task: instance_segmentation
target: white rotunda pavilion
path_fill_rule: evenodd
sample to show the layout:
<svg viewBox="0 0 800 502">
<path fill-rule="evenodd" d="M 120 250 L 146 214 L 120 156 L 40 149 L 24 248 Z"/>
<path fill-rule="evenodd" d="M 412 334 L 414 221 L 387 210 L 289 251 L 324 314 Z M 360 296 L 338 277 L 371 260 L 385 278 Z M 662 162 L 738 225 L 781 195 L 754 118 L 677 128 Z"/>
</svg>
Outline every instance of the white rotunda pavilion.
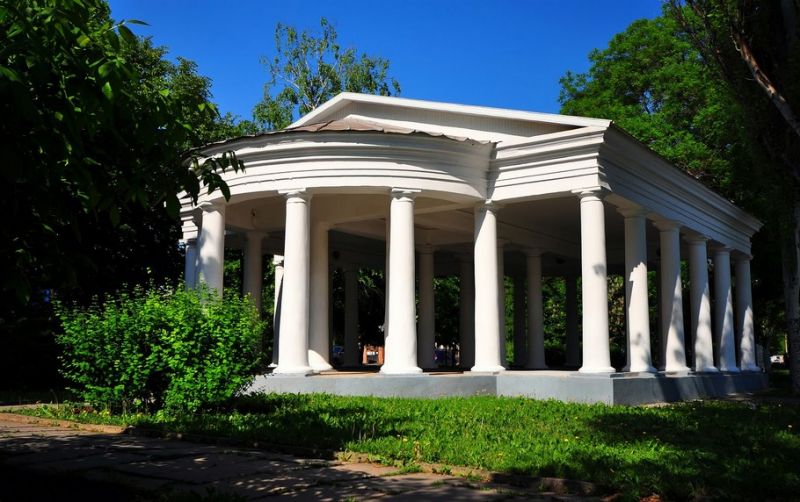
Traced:
<svg viewBox="0 0 800 502">
<path fill-rule="evenodd" d="M 232 196 L 226 202 L 219 192 L 201 195 L 196 206 L 187 200 L 182 209 L 187 285 L 200 281 L 221 292 L 225 244 L 244 249 L 244 289 L 261 305 L 262 256 L 274 255 L 282 281 L 279 311 L 278 361 L 271 375 L 257 378 L 254 390 L 385 395 L 499 394 L 616 403 L 636 403 L 693 398 L 761 388 L 766 384 L 756 359 L 750 276 L 750 240 L 762 223 L 673 166 L 607 120 L 343 93 L 283 130 L 227 140 L 201 149 L 208 158 L 232 149 L 247 167 L 241 172 L 224 174 Z M 387 270 L 385 360 L 379 375 L 330 375 L 330 269 L 345 269 L 345 362 L 352 366 L 358 356 L 356 269 L 365 266 Z M 459 275 L 461 284 L 460 345 L 463 374 L 432 375 L 434 335 L 433 279 L 440 275 Z M 579 371 L 548 371 L 544 350 L 542 276 L 566 278 L 566 363 Z M 608 273 L 625 277 L 627 363 L 621 372 L 612 367 L 609 343 Z M 506 369 L 503 285 L 506 275 L 515 279 L 515 305 L 527 305 L 527 316 L 516 315 L 514 371 Z M 651 346 L 650 304 L 658 303 L 659 357 Z M 648 298 L 648 269 L 658 272 L 657 298 Z M 689 265 L 689 285 L 681 284 L 681 261 Z M 578 283 L 582 308 L 578 309 Z"/>
</svg>

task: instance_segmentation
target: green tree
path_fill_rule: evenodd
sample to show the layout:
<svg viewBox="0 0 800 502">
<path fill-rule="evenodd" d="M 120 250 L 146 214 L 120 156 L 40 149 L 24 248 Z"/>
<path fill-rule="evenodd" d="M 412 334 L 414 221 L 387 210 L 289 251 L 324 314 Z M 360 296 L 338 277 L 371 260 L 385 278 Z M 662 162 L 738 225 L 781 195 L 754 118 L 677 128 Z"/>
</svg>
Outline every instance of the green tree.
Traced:
<svg viewBox="0 0 800 502">
<path fill-rule="evenodd" d="M 118 224 L 122 213 L 132 207 L 148 208 L 166 205 L 172 214 L 177 214 L 179 191 L 196 196 L 204 184 L 210 190 L 226 188 L 218 172 L 227 167 L 241 167 L 231 158 L 187 163 L 181 152 L 202 138 L 202 129 L 195 129 L 185 107 L 194 107 L 193 113 L 210 123 L 217 115 L 214 105 L 201 99 L 188 102 L 142 70 L 148 65 L 136 61 L 144 45 L 125 25 L 110 19 L 108 6 L 101 0 L 1 0 L 0 5 L 0 97 L 0 142 L 6 154 L 1 180 L 10 192 L 6 209 L 7 222 L 0 230 L 1 273 L 4 291 L 12 291 L 25 300 L 36 286 L 76 284 L 76 264 L 89 260 L 81 240 L 98 220 Z M 184 60 L 175 71 L 176 77 L 193 73 Z"/>
<path fill-rule="evenodd" d="M 6 350 L 0 351 L 0 380 L 2 386 L 22 384 L 52 385 L 55 374 L 55 349 L 52 332 L 56 327 L 49 301 L 52 289 L 60 296 L 86 302 L 93 296 L 113 291 L 124 285 L 176 277 L 182 267 L 176 218 L 179 190 L 195 196 L 204 185 L 209 189 L 225 188 L 219 175 L 222 169 L 240 166 L 233 157 L 202 162 L 182 153 L 197 145 L 224 137 L 235 125 L 230 116 L 220 117 L 210 99 L 209 80 L 197 74 L 194 63 L 180 58 L 175 64 L 165 60 L 166 50 L 133 35 L 126 25 L 112 20 L 104 0 L 0 0 L 0 144 L 7 153 L 0 176 L 7 189 L 5 223 L 0 230 L 0 332 Z M 37 364 L 31 364 L 22 354 L 36 354 Z"/>
<path fill-rule="evenodd" d="M 592 51 L 589 56 L 591 67 L 587 73 L 577 74 L 569 72 L 561 79 L 561 113 L 609 118 L 632 135 L 704 183 L 728 194 L 732 191 L 731 174 L 745 156 L 741 150 L 742 138 L 745 132 L 738 118 L 736 104 L 706 66 L 698 53 L 673 19 L 663 17 L 637 20 L 610 41 L 606 49 Z"/>
<path fill-rule="evenodd" d="M 743 111 L 754 149 L 759 157 L 752 165 L 759 177 L 767 181 L 773 195 L 767 209 L 776 226 L 781 245 L 786 327 L 789 341 L 789 359 L 794 393 L 800 393 L 800 200 L 797 189 L 800 179 L 800 5 L 796 0 L 776 1 L 744 0 L 668 0 L 668 14 L 676 19 L 708 66 L 731 93 Z"/>
<path fill-rule="evenodd" d="M 253 114 L 256 124 L 267 131 L 284 128 L 301 116 L 311 111 L 341 92 L 357 92 L 382 95 L 398 94 L 400 90 L 398 82 L 387 75 L 390 61 L 379 57 L 371 57 L 352 48 L 342 49 L 337 42 L 337 32 L 330 22 L 321 17 L 321 33 L 316 35 L 308 31 L 299 32 L 293 27 L 278 23 L 275 30 L 275 56 L 262 58 L 262 62 L 268 69 L 270 78 L 264 87 L 264 97 L 254 108 Z"/>
</svg>

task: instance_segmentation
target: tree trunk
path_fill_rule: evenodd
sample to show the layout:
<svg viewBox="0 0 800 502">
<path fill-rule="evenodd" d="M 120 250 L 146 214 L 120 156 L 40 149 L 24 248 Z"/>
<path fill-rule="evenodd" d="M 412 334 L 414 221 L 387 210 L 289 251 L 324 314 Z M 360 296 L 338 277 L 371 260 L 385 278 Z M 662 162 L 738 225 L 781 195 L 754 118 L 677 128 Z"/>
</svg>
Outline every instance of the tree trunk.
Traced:
<svg viewBox="0 0 800 502">
<path fill-rule="evenodd" d="M 790 371 L 793 394 L 800 394 L 800 251 L 798 247 L 800 234 L 800 205 L 795 205 L 792 217 L 792 230 L 785 240 L 782 255 L 783 275 L 786 315 L 788 343 L 788 364 Z"/>
<path fill-rule="evenodd" d="M 743 61 L 751 73 L 755 81 L 759 86 L 767 95 L 772 103 L 782 116 L 786 123 L 797 136 L 800 137 L 800 123 L 792 108 L 783 95 L 764 71 L 753 53 L 747 40 L 733 27 L 731 35 L 736 48 L 740 54 Z"/>
</svg>

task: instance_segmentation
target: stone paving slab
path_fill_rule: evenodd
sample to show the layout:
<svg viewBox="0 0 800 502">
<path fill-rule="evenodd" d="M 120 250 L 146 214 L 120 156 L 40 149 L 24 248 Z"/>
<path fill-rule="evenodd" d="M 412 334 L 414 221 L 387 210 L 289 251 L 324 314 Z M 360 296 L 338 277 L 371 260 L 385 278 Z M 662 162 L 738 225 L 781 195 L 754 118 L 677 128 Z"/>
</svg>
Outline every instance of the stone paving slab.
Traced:
<svg viewBox="0 0 800 502">
<path fill-rule="evenodd" d="M 147 457 L 134 454 L 107 452 L 100 450 L 82 449 L 60 449 L 40 451 L 33 453 L 24 453 L 10 457 L 4 462 L 7 465 L 58 470 L 80 470 L 79 464 L 84 463 L 88 465 L 102 465 L 123 462 L 133 462 L 139 460 L 145 460 Z"/>
<path fill-rule="evenodd" d="M 361 484 L 355 485 L 346 484 L 348 485 L 320 485 L 311 487 L 293 492 L 253 499 L 254 501 L 273 502 L 277 500 L 290 500 L 300 502 L 337 502 L 345 500 L 356 500 L 360 502 L 364 501 L 385 500 L 387 495 L 381 492 L 376 492 L 373 487 Z M 419 499 L 415 502 L 422 502 Z"/>
<path fill-rule="evenodd" d="M 94 469 L 85 473 L 84 476 L 87 480 L 106 482 L 128 486 L 132 486 L 139 489 L 151 491 L 162 490 L 168 487 L 172 482 L 171 480 L 145 477 L 130 475 L 125 474 L 116 470 L 106 470 Z"/>
<path fill-rule="evenodd" d="M 281 463 L 276 461 L 250 461 L 235 455 L 212 455 L 199 457 L 190 456 L 166 460 L 155 460 L 139 461 L 125 465 L 115 466 L 116 471 L 132 474 L 142 477 L 147 477 L 167 479 L 190 483 L 206 483 L 265 471 L 269 472 L 286 467 Z"/>
<path fill-rule="evenodd" d="M 320 459 L 309 459 L 259 450 L 208 445 L 167 439 L 106 434 L 69 427 L 54 427 L 43 422 L 6 421 L 0 413 L 0 466 L 46 480 L 51 476 L 68 476 L 80 483 L 97 483 L 86 488 L 103 491 L 122 486 L 130 487 L 130 491 L 116 489 L 115 498 L 120 501 L 120 492 L 131 499 L 141 496 L 142 492 L 165 494 L 188 492 L 203 496 L 209 493 L 231 493 L 249 500 L 272 500 L 277 496 L 299 501 L 376 500 L 410 501 L 435 500 L 461 501 L 513 499 L 544 500 L 543 495 L 506 485 L 467 481 L 463 478 L 429 473 L 398 474 L 396 468 L 361 462 L 350 463 Z M 25 489 L 13 485 L 11 491 Z"/>
</svg>

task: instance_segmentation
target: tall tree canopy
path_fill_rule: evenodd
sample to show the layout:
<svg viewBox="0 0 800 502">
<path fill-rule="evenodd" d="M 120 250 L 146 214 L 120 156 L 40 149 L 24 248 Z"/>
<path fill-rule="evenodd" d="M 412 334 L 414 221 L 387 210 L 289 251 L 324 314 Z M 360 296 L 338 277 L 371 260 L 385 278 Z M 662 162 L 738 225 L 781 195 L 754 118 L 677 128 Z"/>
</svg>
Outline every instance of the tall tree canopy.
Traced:
<svg viewBox="0 0 800 502">
<path fill-rule="evenodd" d="M 145 211 L 166 205 L 174 215 L 177 211 L 177 193 L 183 190 L 195 196 L 204 184 L 211 189 L 224 188 L 218 169 L 239 166 L 230 159 L 193 164 L 191 170 L 183 161 L 181 152 L 208 138 L 211 125 L 217 120 L 216 108 L 208 100 L 208 80 L 197 77 L 193 64 L 183 59 L 175 65 L 163 59 L 164 52 L 137 38 L 125 24 L 111 20 L 108 7 L 102 0 L 1 0 L 0 9 L 0 143 L 6 156 L 0 176 L 7 191 L 6 222 L 0 229 L 1 276 L 3 292 L 11 291 L 24 300 L 35 288 L 69 286 L 91 261 L 86 239 L 102 225 L 118 225 L 124 212 L 135 206 Z"/>
<path fill-rule="evenodd" d="M 634 22 L 623 32 L 613 37 L 606 49 L 592 51 L 589 56 L 591 67 L 587 73 L 577 74 L 569 72 L 561 79 L 561 113 L 610 118 L 629 133 L 669 160 L 708 185 L 727 192 L 731 190 L 731 174 L 746 157 L 740 139 L 744 137 L 745 131 L 738 115 L 738 108 L 725 88 L 718 81 L 673 19 L 664 16 L 653 19 L 642 19 Z"/>
<path fill-rule="evenodd" d="M 0 385 L 53 385 L 55 366 L 52 317 L 47 297 L 53 289 L 63 297 L 82 299 L 152 278 L 173 277 L 181 269 L 177 230 L 177 193 L 183 190 L 195 196 L 204 184 L 210 189 L 225 188 L 219 176 L 221 169 L 240 166 L 231 156 L 221 161 L 188 162 L 181 152 L 223 135 L 236 125 L 228 118 L 220 118 L 210 99 L 209 80 L 197 74 L 194 63 L 179 58 L 175 64 L 165 59 L 165 50 L 135 36 L 124 23 L 112 21 L 105 0 L 0 0 L 0 146 L 5 153 L 0 179 L 6 189 L 4 223 L 0 229 L 0 334 L 4 348 L 0 353 Z M 35 353 L 35 365 L 25 355 Z"/>
<path fill-rule="evenodd" d="M 268 130 L 284 128 L 300 116 L 311 111 L 341 92 L 359 92 L 386 96 L 400 93 L 400 87 L 396 80 L 388 76 L 389 61 L 380 57 L 371 57 L 352 48 L 342 49 L 337 42 L 337 32 L 331 23 L 324 18 L 320 20 L 321 33 L 316 35 L 308 31 L 299 32 L 293 27 L 278 23 L 275 32 L 275 54 L 271 57 L 264 57 L 262 61 L 268 69 L 270 78 L 264 87 L 264 96 L 252 111 L 258 127 Z"/>
</svg>

